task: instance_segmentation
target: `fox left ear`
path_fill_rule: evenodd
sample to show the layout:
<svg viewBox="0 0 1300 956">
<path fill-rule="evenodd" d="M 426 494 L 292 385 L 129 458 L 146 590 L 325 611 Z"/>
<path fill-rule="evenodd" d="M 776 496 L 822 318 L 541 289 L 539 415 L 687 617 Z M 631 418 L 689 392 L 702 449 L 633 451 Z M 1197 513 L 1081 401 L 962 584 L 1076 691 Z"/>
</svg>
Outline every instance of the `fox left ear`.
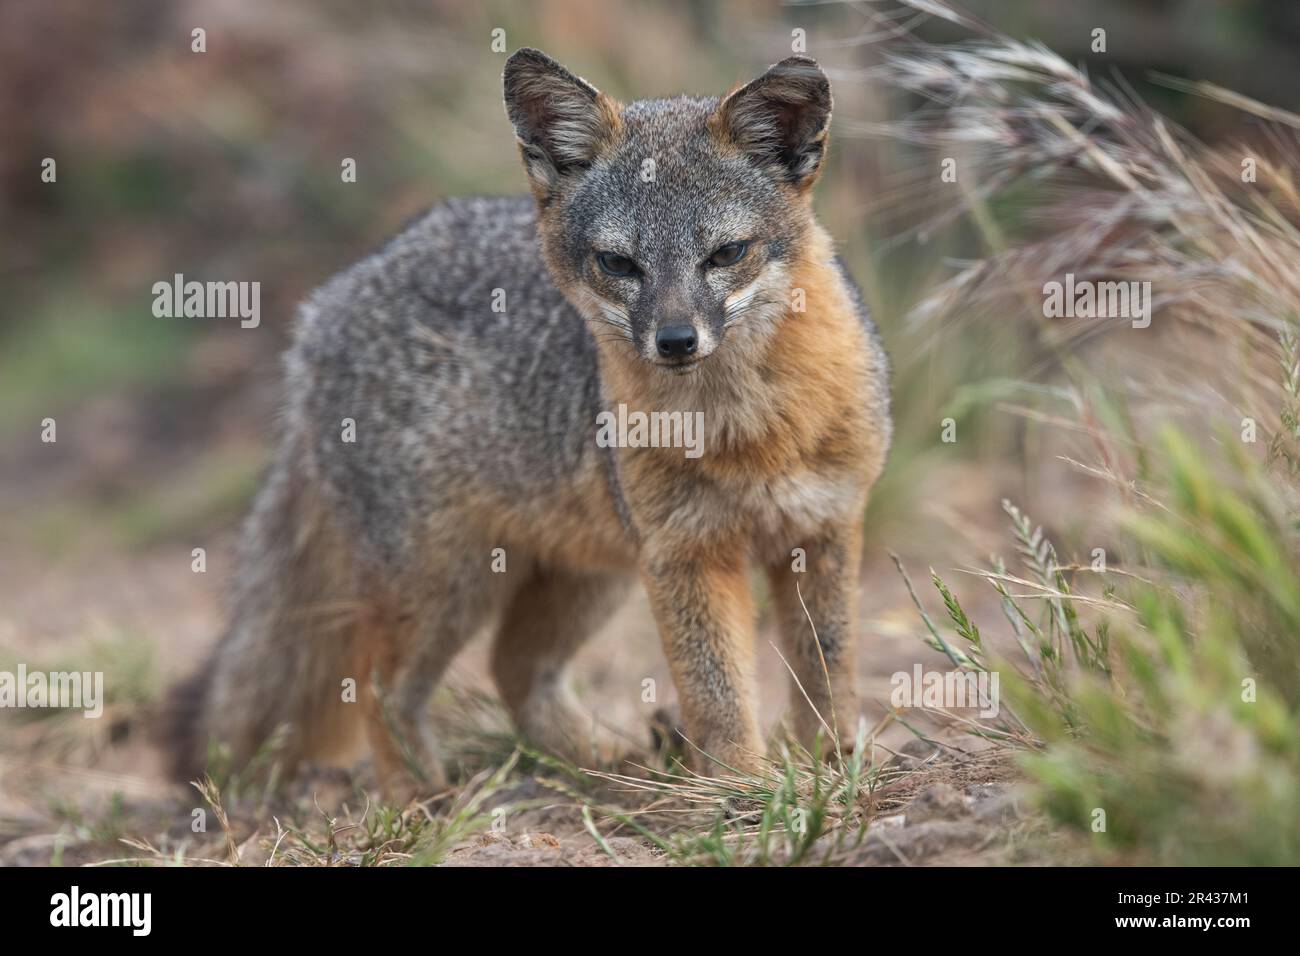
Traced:
<svg viewBox="0 0 1300 956">
<path fill-rule="evenodd" d="M 710 120 L 711 127 L 761 163 L 779 170 L 787 181 L 801 187 L 811 185 L 822 163 L 827 143 L 832 101 L 829 81 L 815 60 L 800 56 L 792 56 L 774 65 L 763 75 L 725 97 Z"/>
</svg>

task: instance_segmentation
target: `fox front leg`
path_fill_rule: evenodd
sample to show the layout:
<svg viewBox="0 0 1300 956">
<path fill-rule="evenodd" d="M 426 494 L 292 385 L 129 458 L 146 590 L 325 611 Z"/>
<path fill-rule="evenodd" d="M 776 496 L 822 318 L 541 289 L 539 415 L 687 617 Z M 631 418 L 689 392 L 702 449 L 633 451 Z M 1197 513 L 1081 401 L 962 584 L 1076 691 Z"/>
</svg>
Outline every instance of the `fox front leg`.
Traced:
<svg viewBox="0 0 1300 956">
<path fill-rule="evenodd" d="M 780 631 L 783 654 L 798 684 L 792 681 L 791 700 L 794 733 L 810 749 L 819 729 L 827 739 L 822 748 L 823 757 L 834 751 L 831 734 L 838 733 L 841 750 L 847 751 L 853 743 L 859 711 L 855 687 L 856 637 L 862 533 L 857 517 L 845 521 L 842 527 L 827 530 L 792 548 L 788 556 L 768 567 L 768 576 Z"/>
<path fill-rule="evenodd" d="M 652 549 L 643 561 L 642 574 L 680 701 L 692 763 L 706 773 L 724 774 L 757 770 L 763 748 L 757 727 L 753 665 L 754 606 L 743 560 L 700 555 L 688 557 Z"/>
</svg>

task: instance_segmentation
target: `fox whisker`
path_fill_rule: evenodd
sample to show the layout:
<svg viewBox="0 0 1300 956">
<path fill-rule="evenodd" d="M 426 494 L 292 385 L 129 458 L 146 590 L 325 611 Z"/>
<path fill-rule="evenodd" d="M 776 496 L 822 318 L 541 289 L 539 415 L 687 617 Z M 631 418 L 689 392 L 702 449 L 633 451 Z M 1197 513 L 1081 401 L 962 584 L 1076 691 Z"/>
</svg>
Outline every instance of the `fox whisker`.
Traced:
<svg viewBox="0 0 1300 956">
<path fill-rule="evenodd" d="M 588 317 L 593 322 L 609 326 L 617 330 L 625 341 L 632 343 L 633 339 L 633 330 L 630 322 L 626 314 L 612 306 L 598 301 L 596 304 L 600 314 Z"/>
<path fill-rule="evenodd" d="M 724 329 L 732 327 L 749 314 L 757 309 L 776 303 L 777 300 L 755 292 L 728 307 L 724 312 Z"/>
<path fill-rule="evenodd" d="M 593 322 L 615 329 L 618 333 L 618 337 L 622 338 L 628 341 L 632 341 L 632 332 L 631 327 L 602 318 L 595 318 Z"/>
</svg>

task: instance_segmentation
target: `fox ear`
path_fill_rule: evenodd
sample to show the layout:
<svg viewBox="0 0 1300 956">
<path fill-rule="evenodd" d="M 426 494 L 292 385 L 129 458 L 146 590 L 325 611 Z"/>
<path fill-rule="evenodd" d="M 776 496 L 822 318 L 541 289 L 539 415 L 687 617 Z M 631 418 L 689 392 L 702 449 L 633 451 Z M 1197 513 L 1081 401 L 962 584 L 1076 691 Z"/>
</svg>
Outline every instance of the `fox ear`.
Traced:
<svg viewBox="0 0 1300 956">
<path fill-rule="evenodd" d="M 713 129 L 762 164 L 776 168 L 792 184 L 806 186 L 814 182 L 825 153 L 832 104 L 829 81 L 815 60 L 800 56 L 792 56 L 774 65 L 763 75 L 725 97 L 710 120 Z"/>
<path fill-rule="evenodd" d="M 515 130 L 527 171 L 540 198 L 554 188 L 561 175 L 589 167 L 600 152 L 612 142 L 620 123 L 618 106 L 614 101 L 537 49 L 522 48 L 509 58 L 504 69 L 504 97 L 507 114 Z"/>
</svg>

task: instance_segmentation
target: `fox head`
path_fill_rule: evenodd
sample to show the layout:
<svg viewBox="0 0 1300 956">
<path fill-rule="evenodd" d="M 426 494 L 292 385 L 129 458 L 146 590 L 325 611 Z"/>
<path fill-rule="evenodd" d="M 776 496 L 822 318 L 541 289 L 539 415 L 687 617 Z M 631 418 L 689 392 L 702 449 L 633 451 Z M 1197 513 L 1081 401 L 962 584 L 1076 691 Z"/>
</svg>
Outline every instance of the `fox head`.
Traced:
<svg viewBox="0 0 1300 956">
<path fill-rule="evenodd" d="M 536 49 L 521 49 L 508 59 L 504 74 L 505 102 L 537 204 L 542 254 L 558 286 L 591 324 L 598 339 L 629 360 L 653 363 L 667 374 L 689 374 L 733 336 L 766 336 L 790 309 L 790 272 L 812 228 L 811 192 L 825 156 L 831 108 L 830 83 L 813 59 L 792 56 L 724 97 L 651 100 L 620 104 Z"/>
</svg>

